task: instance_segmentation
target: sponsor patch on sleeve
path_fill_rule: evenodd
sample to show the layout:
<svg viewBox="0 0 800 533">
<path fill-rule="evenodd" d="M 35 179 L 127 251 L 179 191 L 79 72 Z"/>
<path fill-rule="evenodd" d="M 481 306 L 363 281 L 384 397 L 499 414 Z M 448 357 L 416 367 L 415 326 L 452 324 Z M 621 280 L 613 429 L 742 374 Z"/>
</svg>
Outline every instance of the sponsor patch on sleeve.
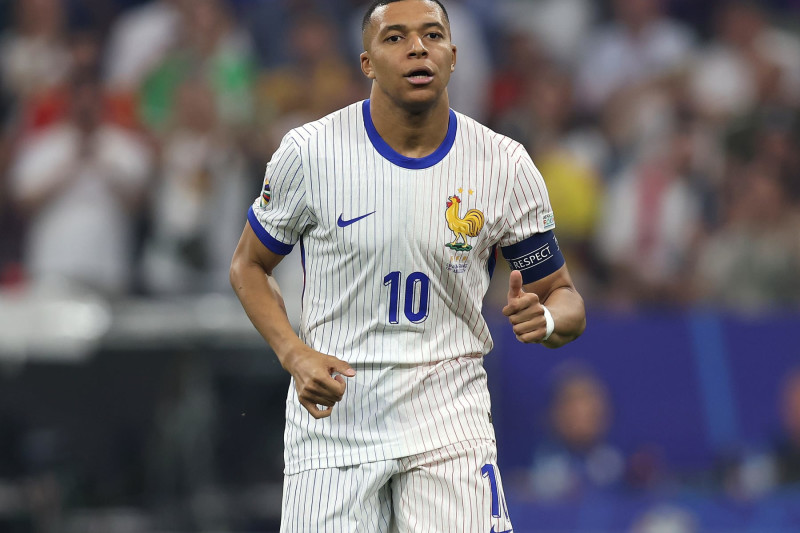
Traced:
<svg viewBox="0 0 800 533">
<path fill-rule="evenodd" d="M 541 223 L 543 227 L 543 231 L 547 231 L 552 229 L 555 227 L 555 223 L 554 216 L 553 212 L 549 212 L 541 214 Z"/>
<path fill-rule="evenodd" d="M 265 176 L 261 196 L 261 202 L 260 204 L 262 208 L 267 206 L 271 199 L 271 190 L 268 176 Z"/>
</svg>

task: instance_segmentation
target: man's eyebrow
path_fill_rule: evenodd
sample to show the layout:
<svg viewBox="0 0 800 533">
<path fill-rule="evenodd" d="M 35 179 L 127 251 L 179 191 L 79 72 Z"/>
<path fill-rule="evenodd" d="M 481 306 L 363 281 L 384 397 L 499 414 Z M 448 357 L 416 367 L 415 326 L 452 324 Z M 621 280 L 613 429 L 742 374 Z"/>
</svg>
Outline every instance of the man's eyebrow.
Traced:
<svg viewBox="0 0 800 533">
<path fill-rule="evenodd" d="M 381 33 L 392 31 L 397 31 L 404 32 L 408 30 L 408 26 L 403 24 L 394 24 L 385 27 L 381 29 Z M 431 28 L 438 28 L 444 31 L 444 27 L 441 23 L 437 22 L 428 22 L 422 24 L 421 27 L 424 31 Z"/>
</svg>

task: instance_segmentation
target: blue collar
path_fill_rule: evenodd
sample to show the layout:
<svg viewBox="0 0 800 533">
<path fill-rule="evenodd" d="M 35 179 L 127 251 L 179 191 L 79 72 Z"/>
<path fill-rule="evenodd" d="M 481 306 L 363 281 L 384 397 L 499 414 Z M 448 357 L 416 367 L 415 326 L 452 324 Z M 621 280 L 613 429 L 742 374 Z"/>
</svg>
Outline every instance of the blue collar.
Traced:
<svg viewBox="0 0 800 533">
<path fill-rule="evenodd" d="M 416 170 L 429 168 L 440 162 L 449 152 L 454 144 L 457 128 L 457 119 L 453 110 L 449 109 L 449 120 L 447 134 L 440 146 L 430 155 L 420 158 L 411 158 L 398 153 L 385 142 L 377 131 L 372 120 L 370 110 L 370 100 L 366 99 L 362 105 L 364 122 L 368 136 L 373 146 L 383 157 L 396 165 L 404 168 Z"/>
</svg>

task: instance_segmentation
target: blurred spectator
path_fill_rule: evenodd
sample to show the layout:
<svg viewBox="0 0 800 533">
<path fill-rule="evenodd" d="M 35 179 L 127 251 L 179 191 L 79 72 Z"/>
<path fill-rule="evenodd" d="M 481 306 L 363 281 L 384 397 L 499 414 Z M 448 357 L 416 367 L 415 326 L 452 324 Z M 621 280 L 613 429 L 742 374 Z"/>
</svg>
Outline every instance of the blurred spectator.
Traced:
<svg viewBox="0 0 800 533">
<path fill-rule="evenodd" d="M 259 82 L 259 100 L 261 120 L 268 132 L 264 157 L 265 161 L 271 155 L 283 135 L 291 129 L 311 120 L 315 120 L 359 98 L 361 86 L 356 84 L 361 80 L 358 57 L 347 58 L 343 54 L 343 47 L 330 45 L 341 41 L 336 25 L 319 13 L 308 13 L 290 21 L 289 31 L 292 63 L 264 71 Z"/>
<path fill-rule="evenodd" d="M 233 0 L 233 3 L 241 4 L 241 15 L 240 19 L 252 36 L 261 69 L 267 71 L 290 67 L 295 61 L 292 33 L 297 21 L 306 17 L 314 18 L 318 17 L 331 21 L 336 21 L 343 24 L 349 22 L 348 15 L 351 9 L 356 9 L 363 15 L 364 4 L 363 0 L 341 0 L 334 2 L 326 0 Z M 334 44 L 328 43 L 329 48 L 350 48 L 344 43 L 337 40 Z M 363 50 L 359 39 L 353 58 L 357 66 L 357 55 Z M 357 33 L 360 37 L 360 19 Z"/>
<path fill-rule="evenodd" d="M 57 79 L 53 79 L 52 82 L 43 82 L 23 94 L 16 94 L 10 98 L 11 108 L 6 132 L 8 142 L 13 146 L 29 136 L 65 119 L 68 112 L 70 93 L 69 85 L 72 72 L 93 70 L 97 67 L 101 51 L 98 36 L 91 30 L 80 30 L 71 33 L 63 39 L 63 51 L 67 54 L 65 61 L 66 71 Z M 29 60 L 36 61 L 36 57 L 30 57 Z"/>
<path fill-rule="evenodd" d="M 738 500 L 754 500 L 763 497 L 778 488 L 785 487 L 800 487 L 800 367 L 796 367 L 786 375 L 778 392 L 778 408 L 780 423 L 778 434 L 769 449 L 749 449 L 735 450 L 722 460 L 722 483 L 725 493 Z"/>
<path fill-rule="evenodd" d="M 237 237 L 242 230 L 245 206 L 251 201 L 243 154 L 219 123 L 213 91 L 203 80 L 191 79 L 183 83 L 177 93 L 175 119 L 163 142 L 161 178 L 152 197 L 151 222 L 152 232 L 146 242 L 143 261 L 145 287 L 152 293 L 161 295 L 229 290 L 228 272 Z"/>
<path fill-rule="evenodd" d="M 103 95 L 98 81 L 91 74 L 80 74 L 74 79 L 71 86 L 69 119 L 48 128 L 26 142 L 17 155 L 12 174 L 14 197 L 25 214 L 29 228 L 25 245 L 25 266 L 32 279 L 37 282 L 64 279 L 69 282 L 82 284 L 110 295 L 124 294 L 131 280 L 133 215 L 149 174 L 149 152 L 142 143 L 129 133 L 103 120 Z"/>
<path fill-rule="evenodd" d="M 6 139 L 0 134 L 0 229 L 0 278 L 0 287 L 13 284 L 19 280 L 21 270 L 18 263 L 19 255 L 19 228 L 21 224 L 13 206 L 13 200 L 10 196 L 10 185 L 7 178 L 7 171 L 10 147 Z"/>
<path fill-rule="evenodd" d="M 496 118 L 495 128 L 501 133 L 509 136 L 524 145 L 538 165 L 539 156 L 558 144 L 567 133 L 573 113 L 573 87 L 570 79 L 544 58 L 540 57 L 533 43 L 520 34 L 509 41 L 507 68 L 503 69 L 494 88 L 498 91 L 495 110 L 500 111 Z"/>
<path fill-rule="evenodd" d="M 725 119 L 748 113 L 758 103 L 796 106 L 800 101 L 800 41 L 794 36 L 768 24 L 766 13 L 756 3 L 737 1 L 723 6 L 717 16 L 715 37 L 695 62 L 691 70 L 689 86 L 693 101 L 698 111 L 712 118 Z"/>
<path fill-rule="evenodd" d="M 22 243 L 25 230 L 25 224 L 15 200 L 8 168 L 13 154 L 28 138 L 67 118 L 70 96 L 69 79 L 64 79 L 53 85 L 43 85 L 40 91 L 34 90 L 28 95 L 17 98 L 13 97 L 9 99 L 9 120 L 5 133 L 0 139 L 0 222 L 5 231 L 0 234 L 0 285 L 11 286 L 20 284 L 23 279 L 23 270 L 20 264 L 22 260 Z M 65 42 L 68 46 L 70 71 L 87 71 L 96 67 L 99 54 L 99 44 L 94 34 L 88 31 L 83 31 L 72 34 Z"/>
<path fill-rule="evenodd" d="M 144 4 L 133 8 L 119 16 L 111 29 L 106 51 L 105 76 L 109 89 L 116 91 L 135 92 L 150 71 L 154 69 L 177 42 L 184 32 L 187 0 L 152 0 Z"/>
<path fill-rule="evenodd" d="M 592 244 L 599 207 L 602 202 L 603 184 L 598 171 L 608 149 L 600 132 L 595 129 L 576 123 L 574 115 L 572 79 L 552 65 L 542 61 L 537 65 L 535 74 L 521 83 L 522 97 L 496 121 L 498 131 L 519 141 L 526 147 L 547 182 L 550 200 L 557 220 L 559 245 L 570 264 L 571 275 L 579 280 L 583 291 L 592 286 L 591 271 L 594 265 Z"/>
<path fill-rule="evenodd" d="M 639 161 L 635 162 L 611 183 L 604 203 L 596 241 L 597 251 L 608 266 L 609 303 L 626 305 L 688 302 L 692 295 L 687 285 L 686 273 L 691 264 L 692 254 L 703 223 L 701 209 L 704 203 L 702 185 L 708 179 L 703 175 L 704 169 L 698 166 L 698 145 L 693 124 L 685 120 L 663 143 L 659 150 Z"/>
<path fill-rule="evenodd" d="M 760 106 L 753 109 L 750 113 L 731 122 L 728 128 L 729 132 L 725 139 L 728 153 L 728 161 L 732 168 L 740 168 L 753 161 L 775 168 L 788 195 L 788 201 L 796 208 L 800 206 L 800 168 L 800 108 L 785 106 Z"/>
<path fill-rule="evenodd" d="M 197 77 L 203 77 L 213 89 L 220 123 L 231 128 L 231 133 L 239 133 L 252 123 L 254 107 L 253 96 L 253 84 L 255 77 L 255 64 L 250 37 L 235 21 L 223 0 L 193 0 L 186 3 L 187 12 L 185 30 L 176 46 L 144 80 L 140 94 L 140 114 L 145 125 L 157 132 L 164 131 L 172 115 L 178 89 L 185 79 Z"/>
<path fill-rule="evenodd" d="M 635 521 L 631 529 L 631 533 L 695 533 L 699 531 L 699 526 L 697 518 L 689 511 L 675 506 L 663 504 L 665 505 L 657 505 L 641 514 Z"/>
<path fill-rule="evenodd" d="M 776 488 L 778 475 L 776 462 L 772 456 L 767 452 L 739 444 L 738 450 L 729 450 L 722 454 L 721 467 L 721 485 L 725 495 L 737 501 L 755 501 L 765 497 Z"/>
<path fill-rule="evenodd" d="M 514 136 L 516 132 L 508 130 L 499 122 L 510 116 L 518 107 L 526 105 L 528 97 L 527 91 L 529 86 L 535 79 L 540 67 L 546 60 L 537 42 L 524 32 L 516 31 L 505 36 L 498 45 L 498 62 L 495 66 L 490 89 L 490 97 L 488 103 L 489 123 L 494 128 L 520 142 L 524 141 Z"/>
<path fill-rule="evenodd" d="M 458 59 L 456 68 L 452 75 L 448 91 L 451 107 L 457 111 L 484 123 L 488 116 L 486 108 L 489 97 L 492 71 L 488 45 L 481 22 L 468 6 L 459 1 L 450 0 L 446 5 L 451 25 L 452 41 L 458 48 Z"/>
<path fill-rule="evenodd" d="M 583 367 L 566 367 L 555 381 L 549 412 L 549 420 L 552 432 L 551 439 L 536 450 L 530 474 L 530 486 L 536 498 L 547 500 L 570 500 L 599 489 L 610 489 L 619 486 L 623 480 L 625 461 L 620 451 L 605 440 L 612 417 L 612 409 L 605 385 L 591 372 Z"/>
<path fill-rule="evenodd" d="M 563 69 L 572 70 L 578 63 L 583 42 L 596 19 L 597 9 L 594 2 L 587 0 L 503 0 L 496 4 L 500 20 L 500 26 L 508 35 L 521 34 L 539 43 L 548 59 L 556 61 Z"/>
<path fill-rule="evenodd" d="M 613 0 L 614 20 L 591 35 L 585 43 L 583 57 L 576 76 L 578 101 L 590 111 L 597 112 L 612 98 L 624 92 L 658 80 L 679 71 L 687 65 L 694 43 L 694 37 L 689 29 L 666 17 L 662 11 L 662 0 Z"/>
<path fill-rule="evenodd" d="M 56 86 L 66 77 L 70 67 L 70 56 L 67 45 L 65 32 L 63 3 L 59 0 L 16 0 L 15 5 L 15 25 L 0 39 L 0 66 L 3 91 L 22 101 L 34 95 Z"/>
<path fill-rule="evenodd" d="M 768 163 L 754 162 L 740 170 L 735 170 L 728 176 L 731 186 L 726 223 L 703 244 L 698 261 L 696 285 L 701 299 L 711 303 L 748 312 L 756 312 L 771 306 L 791 306 L 796 308 L 800 301 L 800 243 L 797 231 L 800 222 L 792 209 L 778 169 Z"/>
<path fill-rule="evenodd" d="M 782 434 L 775 448 L 775 457 L 777 465 L 779 483 L 785 485 L 800 484 L 800 368 L 796 368 L 785 379 L 781 392 L 780 412 L 782 425 Z"/>
<path fill-rule="evenodd" d="M 186 22 L 189 0 L 152 0 L 122 13 L 111 26 L 103 60 L 108 105 L 117 123 L 130 128 L 141 128 L 141 122 L 137 108 L 137 100 L 140 88 L 149 75 L 177 45 L 186 31 Z"/>
<path fill-rule="evenodd" d="M 585 52 L 575 75 L 576 103 L 583 113 L 599 122 L 611 150 L 602 171 L 612 178 L 643 156 L 662 145 L 673 127 L 676 112 L 682 97 L 682 73 L 687 66 L 695 44 L 694 35 L 689 29 L 667 17 L 663 11 L 663 0 L 616 0 L 612 3 L 614 19 L 593 33 L 585 42 Z"/>
<path fill-rule="evenodd" d="M 64 5 L 60 0 L 16 0 L 14 24 L 0 39 L 0 85 L 7 108 L 7 120 L 3 124 L 10 139 L 14 141 L 28 132 L 48 125 L 62 116 L 64 110 L 61 86 L 68 76 L 72 63 L 65 21 Z"/>
</svg>

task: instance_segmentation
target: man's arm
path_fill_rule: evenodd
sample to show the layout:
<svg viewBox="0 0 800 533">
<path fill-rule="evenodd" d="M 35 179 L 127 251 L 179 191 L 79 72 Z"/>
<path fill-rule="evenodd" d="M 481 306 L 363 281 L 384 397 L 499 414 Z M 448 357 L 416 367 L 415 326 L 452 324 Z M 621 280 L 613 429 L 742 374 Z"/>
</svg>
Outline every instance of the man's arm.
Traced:
<svg viewBox="0 0 800 533">
<path fill-rule="evenodd" d="M 504 307 L 503 312 L 509 319 L 518 340 L 527 343 L 539 343 L 550 348 L 557 348 L 575 339 L 583 333 L 586 325 L 585 310 L 583 300 L 575 288 L 566 265 L 562 265 L 559 269 L 547 276 L 523 286 L 521 273 L 515 270 L 511 272 L 509 282 L 508 305 Z M 547 307 L 554 321 L 554 329 L 547 340 L 543 340 L 546 334 L 546 322 L 543 304 Z"/>
<path fill-rule="evenodd" d="M 231 284 L 252 323 L 274 350 L 283 368 L 294 377 L 299 401 L 315 418 L 324 418 L 331 414 L 333 405 L 342 399 L 346 388 L 345 379 L 337 373 L 352 378 L 356 373 L 347 363 L 335 357 L 318 352 L 305 345 L 294 332 L 287 316 L 284 303 L 277 284 L 272 276 L 273 269 L 284 257 L 273 252 L 263 245 L 250 226 L 246 224 L 232 260 L 230 271 Z M 324 410 L 317 405 L 325 406 Z"/>
</svg>

